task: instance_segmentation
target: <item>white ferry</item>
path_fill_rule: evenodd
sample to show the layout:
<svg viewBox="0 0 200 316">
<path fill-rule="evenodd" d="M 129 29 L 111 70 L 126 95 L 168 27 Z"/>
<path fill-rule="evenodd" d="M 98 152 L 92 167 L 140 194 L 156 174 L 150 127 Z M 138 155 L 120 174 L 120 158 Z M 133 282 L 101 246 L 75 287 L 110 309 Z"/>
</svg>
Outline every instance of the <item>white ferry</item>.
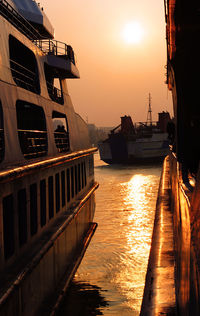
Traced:
<svg viewBox="0 0 200 316">
<path fill-rule="evenodd" d="M 95 205 L 94 193 L 98 186 L 94 179 L 94 172 L 93 155 L 96 149 L 91 148 L 88 135 L 87 125 L 83 120 L 74 110 L 67 88 L 67 78 L 80 78 L 71 46 L 54 40 L 54 30 L 43 10 L 34 0 L 0 0 L 0 27 L 1 31 L 0 40 L 0 315 L 21 316 L 44 315 L 54 315 L 63 293 L 74 274 L 83 256 L 97 225 L 93 220 Z"/>
</svg>

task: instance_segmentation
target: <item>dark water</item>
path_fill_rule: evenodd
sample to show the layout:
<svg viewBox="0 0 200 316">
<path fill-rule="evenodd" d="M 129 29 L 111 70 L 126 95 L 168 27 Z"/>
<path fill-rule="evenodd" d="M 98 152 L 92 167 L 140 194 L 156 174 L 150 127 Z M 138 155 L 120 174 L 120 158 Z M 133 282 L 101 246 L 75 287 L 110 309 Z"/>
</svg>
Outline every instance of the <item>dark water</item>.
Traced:
<svg viewBox="0 0 200 316">
<path fill-rule="evenodd" d="M 98 224 L 97 230 L 82 262 L 66 295 L 59 314 L 61 316 L 120 315 L 128 316 L 139 315 L 143 292 L 146 272 L 150 247 L 155 210 L 156 198 L 161 170 L 161 166 L 110 166 L 100 161 L 99 156 L 95 154 L 95 178 L 99 182 L 100 186 L 96 194 L 96 209 L 95 220 Z"/>
</svg>

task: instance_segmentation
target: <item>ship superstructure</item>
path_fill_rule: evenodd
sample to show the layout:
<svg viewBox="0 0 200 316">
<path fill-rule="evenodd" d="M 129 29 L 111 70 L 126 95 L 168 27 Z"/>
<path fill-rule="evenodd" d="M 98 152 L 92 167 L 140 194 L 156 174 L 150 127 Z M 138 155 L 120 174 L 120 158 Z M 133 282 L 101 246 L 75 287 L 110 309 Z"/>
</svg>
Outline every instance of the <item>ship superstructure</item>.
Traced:
<svg viewBox="0 0 200 316">
<path fill-rule="evenodd" d="M 96 149 L 90 147 L 87 125 L 83 120 L 74 110 L 67 88 L 67 79 L 79 78 L 79 73 L 77 68 L 73 50 L 71 46 L 55 40 L 53 28 L 41 7 L 34 0 L 0 0 L 0 26 L 1 30 L 0 43 L 0 170 L 0 278 L 0 315 L 10 315 L 27 316 L 54 313 L 57 299 L 69 282 L 76 270 L 82 258 L 96 227 L 93 221 L 95 204 L 94 199 L 94 192 L 98 186 L 94 179 L 94 173 L 93 154 Z"/>
<path fill-rule="evenodd" d="M 98 146 L 100 154 L 100 158 L 105 162 L 111 164 L 129 164 L 149 162 L 162 161 L 169 152 L 169 142 L 167 129 L 168 123 L 172 121 L 168 112 L 164 112 L 159 113 L 159 117 L 158 121 L 154 122 L 152 120 L 151 97 L 149 93 L 149 102 L 147 118 L 147 122 L 140 122 L 133 124 L 132 120 L 130 116 L 126 116 L 121 117 L 121 124 L 114 128 L 109 134 L 107 139 L 99 143 Z"/>
</svg>

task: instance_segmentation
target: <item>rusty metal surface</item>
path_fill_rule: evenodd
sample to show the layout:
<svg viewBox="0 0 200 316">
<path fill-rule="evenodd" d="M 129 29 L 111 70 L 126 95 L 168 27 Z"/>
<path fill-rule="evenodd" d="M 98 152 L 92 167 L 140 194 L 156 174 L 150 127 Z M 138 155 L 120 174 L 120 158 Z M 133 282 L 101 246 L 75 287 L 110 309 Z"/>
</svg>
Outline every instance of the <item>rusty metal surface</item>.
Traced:
<svg viewBox="0 0 200 316">
<path fill-rule="evenodd" d="M 143 299 L 140 316 L 163 315 L 177 315 L 176 297 L 175 290 L 175 281 L 174 277 L 175 273 L 175 261 L 173 227 L 173 215 L 170 206 L 170 199 L 169 192 L 170 188 L 169 177 L 169 158 L 167 157 L 164 162 L 162 175 L 160 183 L 156 211 L 150 255 L 149 260 Z"/>
</svg>

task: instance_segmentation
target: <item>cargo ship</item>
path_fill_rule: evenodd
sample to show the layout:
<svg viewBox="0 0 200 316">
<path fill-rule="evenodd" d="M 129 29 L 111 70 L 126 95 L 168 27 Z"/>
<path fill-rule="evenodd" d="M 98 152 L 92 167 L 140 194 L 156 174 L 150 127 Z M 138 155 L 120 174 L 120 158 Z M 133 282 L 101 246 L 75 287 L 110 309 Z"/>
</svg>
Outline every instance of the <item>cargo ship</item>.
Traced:
<svg viewBox="0 0 200 316">
<path fill-rule="evenodd" d="M 162 112 L 158 114 L 158 121 L 154 122 L 152 120 L 152 116 L 151 97 L 149 93 L 149 102 L 147 118 L 147 122 L 140 122 L 133 124 L 132 118 L 129 116 L 125 116 L 121 117 L 121 124 L 116 127 L 111 131 L 106 140 L 99 142 L 98 146 L 100 155 L 100 159 L 109 164 L 124 164 L 147 163 L 158 161 L 163 161 L 164 157 L 169 153 L 169 143 L 168 124 L 171 120 L 169 112 Z"/>
<path fill-rule="evenodd" d="M 33 0 L 0 0 L 0 7 L 0 117 L 0 254 L 0 315 L 30 316 L 35 315 L 54 315 L 64 292 L 75 272 L 97 227 L 93 220 L 95 208 L 95 198 L 94 193 L 98 186 L 94 179 L 94 168 L 93 155 L 96 149 L 91 147 L 89 140 L 87 125 L 84 121 L 74 110 L 67 88 L 67 80 L 79 78 L 79 72 L 77 68 L 73 50 L 71 46 L 54 39 L 54 30 L 43 9 Z"/>
</svg>

